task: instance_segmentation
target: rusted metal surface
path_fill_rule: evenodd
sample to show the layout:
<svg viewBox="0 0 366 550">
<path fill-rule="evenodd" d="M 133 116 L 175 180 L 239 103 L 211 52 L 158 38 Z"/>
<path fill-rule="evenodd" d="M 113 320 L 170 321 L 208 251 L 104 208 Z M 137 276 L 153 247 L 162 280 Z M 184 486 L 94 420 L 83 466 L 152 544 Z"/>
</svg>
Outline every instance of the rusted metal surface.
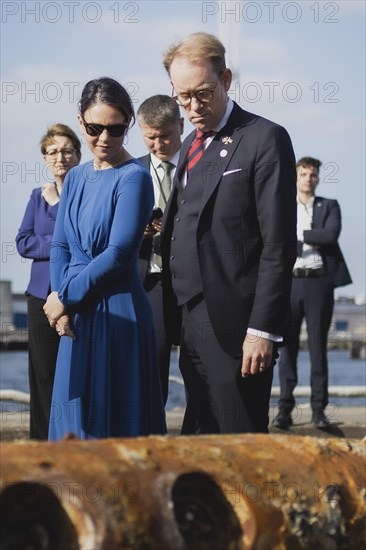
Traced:
<svg viewBox="0 0 366 550">
<path fill-rule="evenodd" d="M 366 475 L 365 442 L 358 440 L 345 440 L 277 435 L 248 435 L 233 436 L 159 437 L 89 441 L 71 440 L 53 444 L 38 442 L 3 443 L 1 451 L 2 549 L 11 550 L 100 550 L 128 549 L 139 550 L 228 550 L 251 549 L 265 550 L 294 549 L 360 549 L 366 539 L 365 479 Z"/>
</svg>

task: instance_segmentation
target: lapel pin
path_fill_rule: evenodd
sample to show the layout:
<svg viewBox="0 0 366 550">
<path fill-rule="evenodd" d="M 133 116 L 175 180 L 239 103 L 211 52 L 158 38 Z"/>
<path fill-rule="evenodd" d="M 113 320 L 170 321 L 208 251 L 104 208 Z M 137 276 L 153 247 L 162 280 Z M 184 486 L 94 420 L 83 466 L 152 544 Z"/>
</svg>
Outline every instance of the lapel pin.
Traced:
<svg viewBox="0 0 366 550">
<path fill-rule="evenodd" d="M 225 145 L 228 145 L 232 143 L 234 141 L 229 137 L 224 137 L 223 136 L 222 141 Z"/>
<path fill-rule="evenodd" d="M 225 157 L 228 153 L 228 151 L 226 150 L 221 150 L 220 152 L 220 156 L 223 157 Z"/>
</svg>

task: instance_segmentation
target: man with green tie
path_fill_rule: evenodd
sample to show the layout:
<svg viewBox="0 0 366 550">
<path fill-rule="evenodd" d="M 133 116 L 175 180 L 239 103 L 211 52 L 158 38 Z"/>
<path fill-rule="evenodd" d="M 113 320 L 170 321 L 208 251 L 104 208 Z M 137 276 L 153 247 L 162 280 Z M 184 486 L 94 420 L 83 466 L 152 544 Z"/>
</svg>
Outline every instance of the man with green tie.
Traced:
<svg viewBox="0 0 366 550">
<path fill-rule="evenodd" d="M 181 146 L 181 136 L 183 132 L 184 122 L 177 104 L 171 97 L 164 95 L 154 95 L 143 102 L 137 111 L 137 119 L 144 141 L 149 153 L 138 159 L 149 169 L 153 182 L 154 188 L 155 206 L 152 218 L 145 231 L 144 240 L 141 247 L 139 261 L 140 273 L 151 303 L 153 311 L 157 342 L 160 373 L 164 403 L 167 401 L 171 344 L 168 338 L 163 315 L 163 309 L 161 279 L 161 267 L 160 234 L 162 215 L 169 197 Z"/>
</svg>

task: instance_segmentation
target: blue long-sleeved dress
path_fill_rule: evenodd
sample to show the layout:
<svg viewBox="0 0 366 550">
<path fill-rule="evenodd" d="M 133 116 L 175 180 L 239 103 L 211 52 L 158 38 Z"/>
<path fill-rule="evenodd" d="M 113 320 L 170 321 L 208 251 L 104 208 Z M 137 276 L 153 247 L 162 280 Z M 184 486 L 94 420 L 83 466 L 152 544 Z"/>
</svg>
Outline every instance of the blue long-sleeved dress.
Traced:
<svg viewBox="0 0 366 550">
<path fill-rule="evenodd" d="M 82 438 L 122 437 L 166 433 L 165 416 L 161 393 L 153 323 L 150 305 L 140 280 L 137 265 L 138 253 L 144 230 L 153 207 L 153 188 L 149 174 L 138 161 L 130 160 L 117 167 L 96 171 L 91 161 L 69 171 L 65 180 L 51 249 L 51 289 L 57 291 L 61 301 L 72 314 L 76 341 L 66 336 L 61 338 L 56 368 L 49 432 L 49 440 L 57 440 L 71 432 Z"/>
</svg>

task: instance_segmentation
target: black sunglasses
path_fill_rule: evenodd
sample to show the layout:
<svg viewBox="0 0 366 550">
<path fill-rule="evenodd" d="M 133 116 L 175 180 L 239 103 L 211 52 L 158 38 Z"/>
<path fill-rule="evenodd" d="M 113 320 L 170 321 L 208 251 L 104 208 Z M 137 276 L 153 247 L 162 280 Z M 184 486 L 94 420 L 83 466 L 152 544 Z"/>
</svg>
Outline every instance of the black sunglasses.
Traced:
<svg viewBox="0 0 366 550">
<path fill-rule="evenodd" d="M 105 129 L 108 133 L 111 137 L 121 137 L 126 131 L 128 127 L 128 124 L 124 124 L 104 125 L 91 123 L 87 123 L 83 118 L 82 121 L 85 128 L 86 133 L 90 136 L 94 137 L 98 136 L 102 134 Z"/>
</svg>

